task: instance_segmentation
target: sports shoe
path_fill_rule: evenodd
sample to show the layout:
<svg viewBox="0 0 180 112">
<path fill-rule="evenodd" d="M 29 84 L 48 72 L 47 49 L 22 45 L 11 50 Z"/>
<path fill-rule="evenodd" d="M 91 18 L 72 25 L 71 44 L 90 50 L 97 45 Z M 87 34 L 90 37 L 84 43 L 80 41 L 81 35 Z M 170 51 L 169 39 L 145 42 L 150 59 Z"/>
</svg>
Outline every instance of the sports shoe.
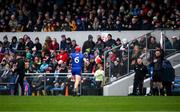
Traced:
<svg viewBox="0 0 180 112">
<path fill-rule="evenodd" d="M 76 93 L 78 94 L 76 95 L 80 97 L 82 95 L 80 93 Z"/>
<path fill-rule="evenodd" d="M 75 97 L 77 95 L 76 91 L 72 91 L 72 95 Z"/>
</svg>

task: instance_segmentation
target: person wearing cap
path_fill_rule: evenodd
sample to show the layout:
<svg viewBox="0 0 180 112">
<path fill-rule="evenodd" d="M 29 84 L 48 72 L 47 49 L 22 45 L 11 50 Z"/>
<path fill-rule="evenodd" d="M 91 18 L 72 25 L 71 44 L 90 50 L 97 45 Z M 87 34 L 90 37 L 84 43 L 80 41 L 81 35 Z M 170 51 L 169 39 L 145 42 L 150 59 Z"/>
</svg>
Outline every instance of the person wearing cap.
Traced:
<svg viewBox="0 0 180 112">
<path fill-rule="evenodd" d="M 72 69 L 71 67 L 71 69 L 72 75 L 75 80 L 73 92 L 73 96 L 77 96 L 76 95 L 80 96 L 79 89 L 79 84 L 81 80 L 81 72 L 84 64 L 85 58 L 84 60 L 84 56 L 81 52 L 80 54 L 81 49 L 78 45 L 75 49 L 75 53 L 71 53 L 70 57 L 71 56 Z"/>
<path fill-rule="evenodd" d="M 92 35 L 88 35 L 88 40 L 84 42 L 83 46 L 82 47 L 82 53 L 86 52 L 86 49 L 88 49 L 92 50 L 94 48 L 95 44 L 95 42 L 93 40 L 93 36 Z"/>
</svg>

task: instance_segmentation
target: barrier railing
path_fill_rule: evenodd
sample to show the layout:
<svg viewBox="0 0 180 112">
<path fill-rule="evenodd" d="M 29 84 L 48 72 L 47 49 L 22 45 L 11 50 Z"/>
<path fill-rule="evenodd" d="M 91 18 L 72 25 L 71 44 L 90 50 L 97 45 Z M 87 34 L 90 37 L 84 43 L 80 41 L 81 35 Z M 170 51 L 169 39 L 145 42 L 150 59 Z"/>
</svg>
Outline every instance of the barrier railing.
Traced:
<svg viewBox="0 0 180 112">
<path fill-rule="evenodd" d="M 24 80 L 24 87 L 25 95 L 65 95 L 72 95 L 72 93 L 74 82 L 71 77 L 71 73 L 26 73 Z M 98 87 L 98 86 L 94 78 L 94 75 L 91 73 L 82 73 L 82 79 L 80 85 L 80 90 L 81 95 L 102 95 L 102 87 Z M 0 83 L 0 94 L 9 94 L 13 95 L 13 94 L 15 83 L 9 83 L 8 81 L 6 82 Z"/>
</svg>

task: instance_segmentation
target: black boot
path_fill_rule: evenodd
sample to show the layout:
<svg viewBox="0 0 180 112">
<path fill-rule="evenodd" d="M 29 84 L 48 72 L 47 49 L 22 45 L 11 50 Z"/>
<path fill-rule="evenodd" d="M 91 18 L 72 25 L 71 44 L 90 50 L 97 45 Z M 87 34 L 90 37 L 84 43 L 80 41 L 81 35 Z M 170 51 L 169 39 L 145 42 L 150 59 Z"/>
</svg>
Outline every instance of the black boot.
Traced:
<svg viewBox="0 0 180 112">
<path fill-rule="evenodd" d="M 164 96 L 164 91 L 161 87 L 160 91 L 160 95 L 163 96 Z"/>
</svg>

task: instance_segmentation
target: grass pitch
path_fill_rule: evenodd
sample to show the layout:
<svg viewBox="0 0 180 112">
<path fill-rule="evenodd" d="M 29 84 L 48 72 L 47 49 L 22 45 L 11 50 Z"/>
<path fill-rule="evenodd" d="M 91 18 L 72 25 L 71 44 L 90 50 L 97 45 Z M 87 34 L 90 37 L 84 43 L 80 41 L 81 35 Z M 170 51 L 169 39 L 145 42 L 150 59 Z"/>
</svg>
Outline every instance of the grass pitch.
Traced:
<svg viewBox="0 0 180 112">
<path fill-rule="evenodd" d="M 21 96 L 23 97 L 17 96 L 0 96 L 0 112 L 61 112 L 59 111 L 68 112 L 109 112 L 130 111 L 143 111 L 141 112 L 148 111 L 158 111 L 165 112 L 163 111 L 169 112 L 176 111 L 180 111 L 180 96 L 164 97 L 155 97 L 151 96 L 139 97 L 134 96 L 120 97 L 113 97 L 93 96 L 85 96 L 77 97 L 67 96 L 69 97 L 61 96 L 34 96 L 36 97 L 28 96 Z"/>
</svg>

